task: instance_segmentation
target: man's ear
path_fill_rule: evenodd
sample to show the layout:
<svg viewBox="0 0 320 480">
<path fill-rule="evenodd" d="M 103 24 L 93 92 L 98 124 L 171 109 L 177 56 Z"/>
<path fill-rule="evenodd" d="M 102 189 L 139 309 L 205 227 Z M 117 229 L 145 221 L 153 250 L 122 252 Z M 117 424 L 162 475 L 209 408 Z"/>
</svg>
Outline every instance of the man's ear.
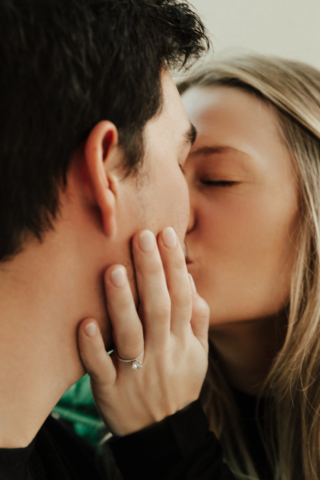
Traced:
<svg viewBox="0 0 320 480">
<path fill-rule="evenodd" d="M 108 121 L 101 121 L 92 129 L 85 143 L 84 151 L 85 161 L 95 202 L 100 210 L 102 218 L 104 230 L 107 236 L 112 236 L 115 232 L 116 226 L 115 211 L 116 191 L 114 177 L 108 173 L 114 169 L 119 154 L 117 149 L 118 143 L 118 131 L 114 124 Z"/>
</svg>

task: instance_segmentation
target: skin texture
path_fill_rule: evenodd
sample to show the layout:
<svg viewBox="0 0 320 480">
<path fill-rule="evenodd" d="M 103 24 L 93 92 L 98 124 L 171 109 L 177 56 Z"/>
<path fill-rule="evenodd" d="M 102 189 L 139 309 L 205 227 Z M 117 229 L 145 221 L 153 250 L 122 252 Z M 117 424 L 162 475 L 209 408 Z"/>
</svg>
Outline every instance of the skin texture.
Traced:
<svg viewBox="0 0 320 480">
<path fill-rule="evenodd" d="M 189 210 L 187 185 L 180 168 L 190 150 L 190 124 L 175 86 L 168 72 L 164 70 L 162 77 L 164 104 L 160 113 L 147 124 L 145 131 L 146 154 L 139 177 L 130 176 L 125 178 L 121 166 L 123 153 L 118 144 L 118 133 L 116 127 L 108 121 L 101 122 L 94 127 L 85 143 L 75 153 L 68 175 L 66 188 L 60 195 L 61 209 L 54 230 L 48 231 L 41 243 L 31 237 L 26 243 L 24 250 L 11 261 L 1 265 L 0 274 L 1 333 L 0 338 L 0 447 L 23 447 L 29 444 L 62 394 L 84 374 L 84 367 L 80 359 L 77 342 L 79 322 L 86 317 L 95 318 L 108 348 L 113 344 L 110 321 L 107 312 L 103 277 L 106 269 L 117 263 L 126 266 L 134 303 L 138 300 L 132 260 L 131 243 L 133 235 L 146 227 L 156 235 L 169 225 L 174 228 L 182 244 L 186 230 Z M 118 338 L 124 346 L 119 355 L 128 354 L 130 359 L 140 353 L 135 351 L 141 338 L 130 345 L 130 339 L 121 337 L 121 327 Z M 191 319 L 191 306 L 187 314 L 189 323 Z"/>
<path fill-rule="evenodd" d="M 256 384 L 264 378 L 273 357 L 279 346 L 276 329 L 280 322 L 281 312 L 288 301 L 299 219 L 298 192 L 290 156 L 281 135 L 276 114 L 266 103 L 251 94 L 235 88 L 221 86 L 193 87 L 183 95 L 183 101 L 190 119 L 197 129 L 198 135 L 184 167 L 190 193 L 191 212 L 186 241 L 188 249 L 188 269 L 194 278 L 198 291 L 208 303 L 211 311 L 210 320 L 210 337 L 224 362 L 224 368 L 232 384 L 243 390 L 253 392 Z"/>
</svg>

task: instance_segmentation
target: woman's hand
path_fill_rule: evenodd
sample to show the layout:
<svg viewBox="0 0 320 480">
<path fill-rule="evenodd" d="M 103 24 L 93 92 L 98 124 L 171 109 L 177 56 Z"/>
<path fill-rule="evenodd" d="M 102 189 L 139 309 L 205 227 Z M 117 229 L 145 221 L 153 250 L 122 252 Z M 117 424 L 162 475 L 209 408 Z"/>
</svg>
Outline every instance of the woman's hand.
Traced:
<svg viewBox="0 0 320 480">
<path fill-rule="evenodd" d="M 140 304 L 138 315 L 124 266 L 116 265 L 108 268 L 105 274 L 105 283 L 107 306 L 113 329 L 113 337 L 117 354 L 121 359 L 134 359 L 144 352 L 138 359 L 144 367 L 134 370 L 131 363 L 121 362 L 114 353 L 110 357 L 107 353 L 96 320 L 86 318 L 81 324 L 79 330 L 79 347 L 82 360 L 86 370 L 90 375 L 93 395 L 97 406 L 103 419 L 113 434 L 120 436 L 135 432 L 176 412 L 198 398 L 207 369 L 209 309 L 204 300 L 197 295 L 192 279 L 188 274 L 182 249 L 173 229 L 168 227 L 158 236 L 158 246 L 155 236 L 149 231 L 144 231 L 134 235 L 132 247 L 137 286 Z"/>
</svg>

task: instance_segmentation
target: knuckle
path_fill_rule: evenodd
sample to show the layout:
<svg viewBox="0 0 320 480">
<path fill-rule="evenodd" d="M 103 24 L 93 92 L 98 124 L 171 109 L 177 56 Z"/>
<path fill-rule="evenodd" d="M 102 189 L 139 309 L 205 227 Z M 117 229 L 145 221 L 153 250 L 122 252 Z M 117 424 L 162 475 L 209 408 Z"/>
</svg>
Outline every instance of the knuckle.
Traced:
<svg viewBox="0 0 320 480">
<path fill-rule="evenodd" d="M 117 339 L 121 340 L 121 343 L 128 345 L 134 344 L 139 342 L 142 334 L 142 326 L 140 325 L 134 326 L 129 324 L 131 323 L 127 322 L 125 324 L 117 325 L 114 326 L 114 331 L 117 337 Z"/>
<path fill-rule="evenodd" d="M 191 294 L 190 289 L 186 288 L 182 288 L 181 290 L 176 290 L 171 293 L 171 297 L 172 303 L 183 306 L 187 307 L 191 306 L 192 302 L 192 298 Z"/>
<path fill-rule="evenodd" d="M 168 321 L 169 318 L 170 320 L 171 312 L 171 303 L 169 299 L 166 301 L 154 303 L 152 306 L 145 306 L 144 311 L 144 316 L 148 318 L 156 319 L 159 322 L 164 322 Z"/>
<path fill-rule="evenodd" d="M 162 305 L 158 307 L 157 312 L 157 318 L 161 320 L 161 319 L 166 320 L 169 318 L 170 318 L 171 310 L 170 306 L 168 305 Z"/>
<path fill-rule="evenodd" d="M 186 265 L 184 257 L 180 256 L 172 256 L 170 260 L 170 268 L 174 271 L 178 272 L 178 273 L 187 271 L 186 270 Z"/>
<path fill-rule="evenodd" d="M 113 306 L 116 311 L 112 312 L 114 317 L 116 317 L 119 306 L 121 305 L 121 311 L 129 310 L 131 305 L 132 305 L 132 298 L 129 294 L 132 292 L 115 290 L 112 294 L 113 295 L 108 295 L 106 296 L 106 300 L 107 306 Z"/>
<path fill-rule="evenodd" d="M 155 275 L 160 274 L 158 273 L 162 271 L 162 264 L 160 258 L 155 258 L 151 259 L 148 259 L 148 261 L 142 262 L 138 262 L 135 266 L 136 272 L 141 275 Z"/>
<path fill-rule="evenodd" d="M 142 343 L 140 338 L 138 339 L 132 339 L 128 337 L 126 339 L 122 339 L 121 342 L 121 348 L 120 352 L 133 353 L 134 357 L 134 353 L 138 352 L 138 354 L 141 352 L 142 348 Z"/>
</svg>

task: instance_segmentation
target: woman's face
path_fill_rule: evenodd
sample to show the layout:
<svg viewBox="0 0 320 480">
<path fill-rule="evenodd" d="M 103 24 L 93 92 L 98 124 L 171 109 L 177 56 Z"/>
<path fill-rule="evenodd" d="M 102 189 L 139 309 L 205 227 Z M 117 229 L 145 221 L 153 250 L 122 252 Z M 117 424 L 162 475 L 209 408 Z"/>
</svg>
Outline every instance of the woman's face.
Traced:
<svg viewBox="0 0 320 480">
<path fill-rule="evenodd" d="M 183 101 L 190 119 L 198 131 L 198 137 L 188 157 L 185 167 L 190 193 L 191 213 L 186 241 L 188 249 L 188 269 L 193 276 L 199 293 L 209 304 L 211 311 L 211 325 L 263 318 L 274 314 L 282 309 L 288 302 L 299 220 L 297 186 L 290 156 L 281 134 L 276 114 L 266 103 L 250 94 L 235 88 L 219 86 L 206 87 L 193 87 L 183 94 Z"/>
</svg>

